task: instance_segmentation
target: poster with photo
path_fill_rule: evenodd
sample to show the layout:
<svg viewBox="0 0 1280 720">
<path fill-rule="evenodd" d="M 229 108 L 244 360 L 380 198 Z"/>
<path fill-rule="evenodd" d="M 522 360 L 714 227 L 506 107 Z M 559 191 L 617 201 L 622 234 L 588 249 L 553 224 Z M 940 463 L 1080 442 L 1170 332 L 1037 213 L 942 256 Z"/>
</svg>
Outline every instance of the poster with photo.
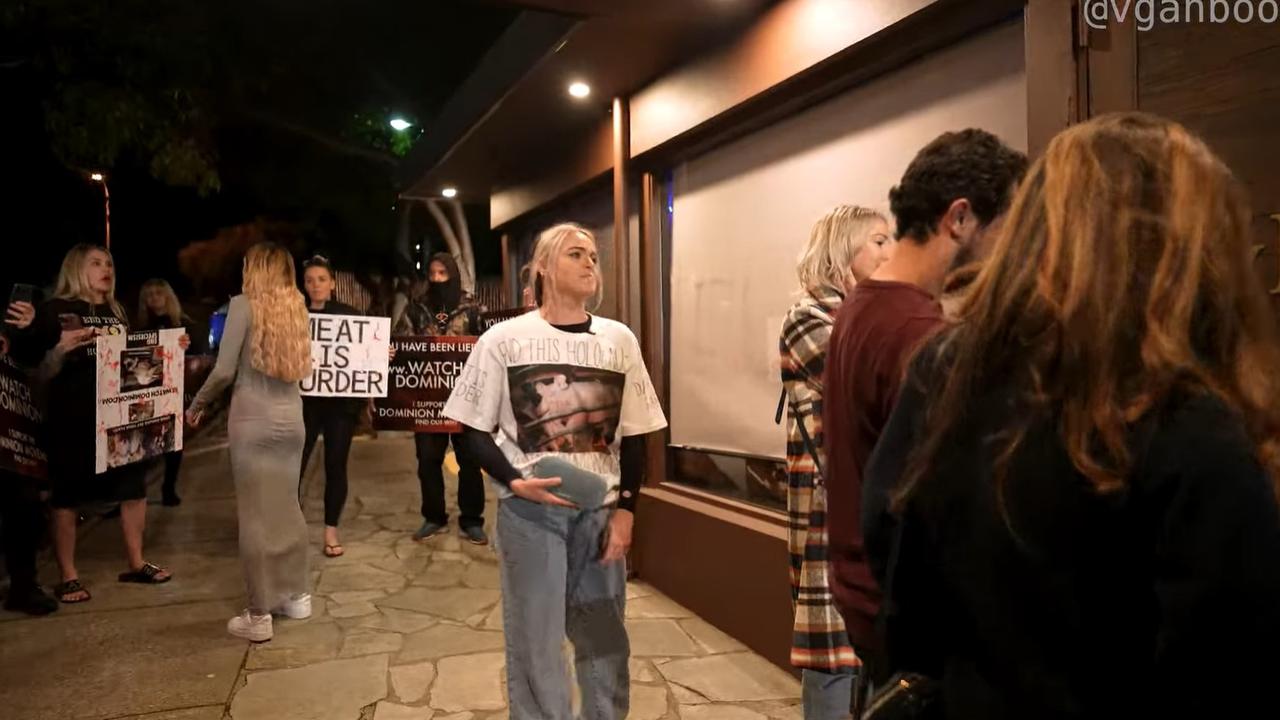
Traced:
<svg viewBox="0 0 1280 720">
<path fill-rule="evenodd" d="M 45 477 L 47 469 L 47 457 L 41 449 L 37 440 L 41 416 L 32 395 L 26 373 L 7 356 L 0 356 L 0 469 L 15 474 L 37 478 Z"/>
<path fill-rule="evenodd" d="M 185 354 L 179 343 L 186 330 L 179 328 L 99 337 L 96 348 L 97 377 L 96 472 L 157 457 L 174 450 L 182 450 L 185 367 Z"/>
<path fill-rule="evenodd" d="M 461 372 L 476 341 L 476 337 L 432 336 L 405 336 L 392 339 L 397 353 L 390 367 L 389 392 L 385 398 L 375 400 L 373 419 L 375 429 L 435 433 L 455 433 L 461 431 L 460 424 L 442 417 L 444 406 L 453 390 L 454 381 Z"/>
<path fill-rule="evenodd" d="M 314 314 L 310 317 L 312 345 L 312 375 L 300 383 L 301 393 L 306 396 L 374 398 L 387 397 L 388 391 L 390 332 L 390 318 L 381 317 Z"/>
<path fill-rule="evenodd" d="M 500 310 L 484 313 L 479 316 L 480 333 L 482 334 L 500 322 L 517 317 L 531 311 L 531 308 L 519 307 Z"/>
</svg>

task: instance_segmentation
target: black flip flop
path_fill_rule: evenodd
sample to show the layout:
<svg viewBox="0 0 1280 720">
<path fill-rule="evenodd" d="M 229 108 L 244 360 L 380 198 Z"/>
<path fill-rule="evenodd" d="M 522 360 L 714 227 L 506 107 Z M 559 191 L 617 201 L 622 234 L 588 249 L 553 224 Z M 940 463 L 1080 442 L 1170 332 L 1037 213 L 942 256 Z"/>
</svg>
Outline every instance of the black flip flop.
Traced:
<svg viewBox="0 0 1280 720">
<path fill-rule="evenodd" d="M 121 573 L 118 577 L 118 581 L 124 583 L 155 584 L 161 584 L 167 582 L 172 579 L 172 575 L 162 578 L 156 578 L 160 573 L 165 571 L 161 568 L 151 563 L 146 563 L 138 570 Z"/>
<path fill-rule="evenodd" d="M 77 578 L 60 583 L 54 587 L 54 594 L 62 604 L 76 604 L 88 601 L 92 596 Z M 84 592 L 84 597 L 79 599 L 71 600 L 65 599 L 69 596 L 80 592 Z"/>
</svg>

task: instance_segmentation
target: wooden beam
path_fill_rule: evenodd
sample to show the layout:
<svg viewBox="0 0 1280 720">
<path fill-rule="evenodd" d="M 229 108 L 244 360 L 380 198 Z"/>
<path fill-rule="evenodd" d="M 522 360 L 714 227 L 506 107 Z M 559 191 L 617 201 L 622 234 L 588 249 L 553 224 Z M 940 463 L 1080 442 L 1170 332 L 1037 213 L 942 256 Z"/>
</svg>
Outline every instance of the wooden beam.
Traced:
<svg viewBox="0 0 1280 720">
<path fill-rule="evenodd" d="M 627 172 L 630 153 L 630 138 L 629 103 L 625 98 L 615 97 L 612 103 L 613 141 L 613 198 L 614 220 L 614 295 L 616 299 L 616 319 L 622 323 L 630 325 L 630 257 L 629 214 L 627 204 Z"/>
<path fill-rule="evenodd" d="M 1138 81 L 1137 24 L 1133 13 L 1129 13 L 1123 21 L 1112 19 L 1105 29 L 1087 28 L 1088 117 L 1094 117 L 1105 113 L 1129 111 L 1138 109 Z"/>
<path fill-rule="evenodd" d="M 1028 0 L 1024 15 L 1027 98 L 1028 155 L 1033 158 L 1040 155 L 1054 135 L 1080 119 L 1081 113 L 1076 26 L 1078 21 L 1076 0 Z"/>
<path fill-rule="evenodd" d="M 502 266 L 502 302 L 505 309 L 515 305 L 514 297 L 519 297 L 519 289 L 514 290 L 515 296 L 512 295 L 515 281 L 513 274 L 513 265 L 510 245 L 511 237 L 509 233 L 502 233 L 500 238 Z"/>
<path fill-rule="evenodd" d="M 667 407 L 665 337 L 663 321 L 663 271 L 661 265 L 661 185 L 652 173 L 644 173 L 641 178 L 639 221 L 641 305 L 640 309 L 640 335 L 642 354 L 657 397 Z M 656 486 L 666 481 L 666 432 L 651 433 L 647 441 L 647 486 Z"/>
</svg>

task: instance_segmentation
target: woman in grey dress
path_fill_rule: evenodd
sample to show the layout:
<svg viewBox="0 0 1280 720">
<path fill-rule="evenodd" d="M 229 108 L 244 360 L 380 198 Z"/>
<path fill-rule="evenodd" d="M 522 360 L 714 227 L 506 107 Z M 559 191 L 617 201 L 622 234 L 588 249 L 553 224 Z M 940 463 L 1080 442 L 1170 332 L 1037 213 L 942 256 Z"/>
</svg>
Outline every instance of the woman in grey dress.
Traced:
<svg viewBox="0 0 1280 720">
<path fill-rule="evenodd" d="M 237 500 L 240 551 L 248 589 L 248 608 L 228 622 L 229 633 L 258 643 L 272 638 L 272 612 L 297 619 L 310 616 L 306 526 L 298 501 L 299 466 L 305 437 L 298 381 L 311 372 L 309 319 L 304 301 L 294 282 L 294 261 L 286 249 L 272 243 L 261 243 L 250 248 L 244 260 L 243 294 L 232 298 L 216 365 L 188 411 L 188 423 L 197 426 L 205 409 L 234 381 L 229 420 L 230 455 Z"/>
</svg>

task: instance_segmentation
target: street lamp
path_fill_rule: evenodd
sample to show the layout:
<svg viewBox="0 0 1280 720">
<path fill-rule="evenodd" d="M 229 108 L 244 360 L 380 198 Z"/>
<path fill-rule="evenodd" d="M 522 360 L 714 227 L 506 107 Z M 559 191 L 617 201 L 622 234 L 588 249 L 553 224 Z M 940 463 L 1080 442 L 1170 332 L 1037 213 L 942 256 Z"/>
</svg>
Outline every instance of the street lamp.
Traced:
<svg viewBox="0 0 1280 720">
<path fill-rule="evenodd" d="M 105 237 L 105 247 L 110 250 L 110 220 L 109 197 L 109 190 L 104 174 L 97 172 L 90 174 L 89 178 L 94 182 L 99 183 L 102 187 L 104 195 L 104 215 Z"/>
<path fill-rule="evenodd" d="M 390 126 L 397 132 L 402 132 L 413 126 L 411 123 L 400 117 L 394 117 L 389 122 Z"/>
</svg>

